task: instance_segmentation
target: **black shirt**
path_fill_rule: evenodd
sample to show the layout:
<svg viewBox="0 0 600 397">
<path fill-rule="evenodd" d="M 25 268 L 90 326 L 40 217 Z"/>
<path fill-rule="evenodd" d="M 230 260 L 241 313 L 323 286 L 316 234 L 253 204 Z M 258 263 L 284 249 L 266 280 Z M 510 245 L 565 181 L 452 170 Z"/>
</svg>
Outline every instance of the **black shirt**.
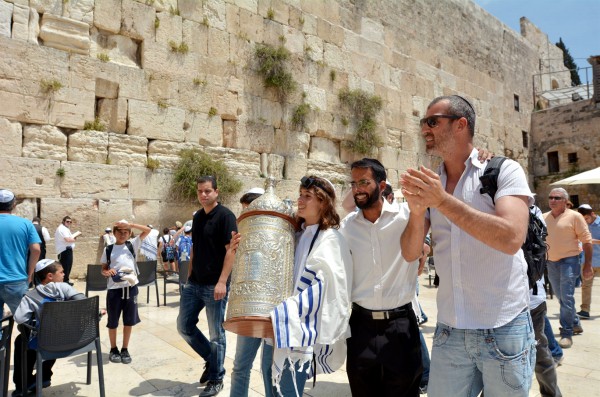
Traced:
<svg viewBox="0 0 600 397">
<path fill-rule="evenodd" d="M 195 213 L 193 220 L 192 233 L 193 249 L 192 272 L 190 276 L 190 281 L 200 285 L 216 285 L 222 272 L 226 250 L 225 246 L 230 243 L 232 230 L 237 232 L 237 227 L 235 215 L 227 208 L 219 204 L 208 213 L 207 215 L 203 208 Z"/>
</svg>

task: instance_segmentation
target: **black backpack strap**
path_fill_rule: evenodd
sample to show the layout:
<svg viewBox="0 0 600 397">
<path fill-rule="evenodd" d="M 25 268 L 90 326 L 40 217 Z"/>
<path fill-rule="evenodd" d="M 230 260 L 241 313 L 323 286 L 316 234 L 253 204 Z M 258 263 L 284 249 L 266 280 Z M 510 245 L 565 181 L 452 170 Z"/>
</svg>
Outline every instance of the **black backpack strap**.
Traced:
<svg viewBox="0 0 600 397">
<path fill-rule="evenodd" d="M 482 194 L 488 194 L 491 198 L 495 206 L 495 195 L 498 189 L 498 178 L 501 166 L 506 159 L 506 157 L 500 156 L 496 156 L 489 160 L 487 164 L 483 175 L 479 178 L 482 185 L 480 192 Z"/>
<path fill-rule="evenodd" d="M 128 239 L 125 243 L 127 247 L 131 253 L 134 259 L 136 259 L 136 256 L 134 248 L 132 244 Z"/>
</svg>

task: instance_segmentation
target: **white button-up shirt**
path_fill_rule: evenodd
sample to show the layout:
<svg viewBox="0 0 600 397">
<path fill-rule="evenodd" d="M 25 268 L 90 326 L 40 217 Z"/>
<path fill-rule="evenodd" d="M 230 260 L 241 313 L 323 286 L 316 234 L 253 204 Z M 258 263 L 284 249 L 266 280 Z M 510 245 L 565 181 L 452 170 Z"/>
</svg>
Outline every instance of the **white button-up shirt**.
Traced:
<svg viewBox="0 0 600 397">
<path fill-rule="evenodd" d="M 67 249 L 67 247 L 75 248 L 75 242 L 66 242 L 65 240 L 66 236 L 68 238 L 72 237 L 72 234 L 69 228 L 67 228 L 64 224 L 60 224 L 57 228 L 55 234 L 55 248 L 56 254 L 60 254 Z"/>
<path fill-rule="evenodd" d="M 476 239 L 451 222 L 441 213 L 435 209 L 431 209 L 430 213 L 432 240 L 436 271 L 440 278 L 440 283 L 437 295 L 438 321 L 452 327 L 463 329 L 490 329 L 505 325 L 528 307 L 529 293 L 527 266 L 522 250 L 513 255 L 508 255 L 492 248 Z M 473 151 L 465 163 L 466 167 L 452 195 L 476 210 L 491 214 L 495 213 L 495 207 L 489 195 L 480 193 L 481 183 L 479 178 L 484 172 L 486 164 L 477 161 L 477 150 Z M 520 165 L 508 158 L 502 165 L 498 178 L 498 189 L 494 200 L 506 195 L 529 196 L 529 205 L 533 205 L 533 198 L 524 172 Z M 447 176 L 442 163 L 439 172 L 442 184 L 446 186 Z"/>
<path fill-rule="evenodd" d="M 340 231 L 345 238 L 351 250 L 353 261 L 353 270 L 351 300 L 364 308 L 375 310 L 387 310 L 396 308 L 411 302 L 415 294 L 416 285 L 415 281 L 418 270 L 418 261 L 408 262 L 401 256 L 400 238 L 407 224 L 409 216 L 408 204 L 392 205 L 383 199 L 383 208 L 380 217 L 373 223 L 364 218 L 362 210 L 349 214 L 341 223 Z"/>
</svg>

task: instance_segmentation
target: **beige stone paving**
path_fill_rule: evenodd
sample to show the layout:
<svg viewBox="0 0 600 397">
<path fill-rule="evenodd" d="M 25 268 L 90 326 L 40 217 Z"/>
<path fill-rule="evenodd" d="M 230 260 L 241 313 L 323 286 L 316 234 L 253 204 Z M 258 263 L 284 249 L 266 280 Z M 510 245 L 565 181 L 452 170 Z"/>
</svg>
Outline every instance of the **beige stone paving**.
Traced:
<svg viewBox="0 0 600 397">
<path fill-rule="evenodd" d="M 142 289 L 139 309 L 142 322 L 134 328 L 130 346 L 133 362 L 129 365 L 109 363 L 108 358 L 109 345 L 105 317 L 102 321 L 102 345 L 107 396 L 196 396 L 204 389 L 197 382 L 203 368 L 203 361 L 178 335 L 175 324 L 178 311 L 179 294 L 174 284 L 167 285 L 167 306 L 162 306 L 162 280 L 159 281 L 161 307 L 156 307 L 155 292 L 151 291 L 149 304 L 145 303 L 146 291 Z M 565 350 L 565 361 L 558 369 L 559 383 L 564 396 L 569 397 L 600 396 L 600 310 L 592 314 L 592 320 L 583 321 L 584 334 L 574 337 L 574 347 Z M 91 385 L 85 385 L 86 370 L 85 355 L 57 360 L 51 387 L 44 390 L 44 396 L 98 396 L 97 371 L 94 365 Z M 329 375 L 319 375 L 316 387 L 312 389 L 312 381 L 305 389 L 305 396 L 345 397 L 351 396 L 345 371 L 341 370 Z M 427 343 L 430 348 L 434 328 L 436 313 L 435 297 L 436 289 L 428 287 L 427 276 L 420 278 L 421 288 L 421 304 L 431 320 L 422 327 Z M 235 350 L 236 336 L 227 332 L 227 350 L 225 364 L 227 372 L 224 389 L 219 395 L 229 396 L 230 376 Z M 250 397 L 263 396 L 263 384 L 259 368 L 260 352 L 252 370 Z M 556 299 L 548 300 L 548 312 L 554 331 L 558 331 L 558 303 Z M 600 308 L 600 286 L 593 290 L 593 299 Z M 208 333 L 205 317 L 201 315 L 199 326 L 203 332 Z M 530 397 L 540 396 L 537 385 L 534 379 Z M 84 292 L 84 282 L 78 282 L 75 287 Z M 580 289 L 576 289 L 576 301 L 580 303 Z M 102 306 L 104 306 L 105 293 L 100 293 Z M 14 387 L 11 383 L 9 391 Z"/>
</svg>

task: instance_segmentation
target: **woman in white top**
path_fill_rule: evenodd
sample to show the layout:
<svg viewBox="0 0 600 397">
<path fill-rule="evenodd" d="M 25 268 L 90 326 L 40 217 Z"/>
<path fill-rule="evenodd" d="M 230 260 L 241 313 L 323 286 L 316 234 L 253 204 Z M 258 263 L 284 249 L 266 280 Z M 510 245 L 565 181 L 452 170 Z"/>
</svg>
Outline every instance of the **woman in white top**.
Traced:
<svg viewBox="0 0 600 397">
<path fill-rule="evenodd" d="M 272 387 L 266 387 L 266 395 L 301 396 L 306 380 L 318 373 L 331 373 L 340 367 L 345 360 L 346 350 L 346 339 L 349 335 L 348 323 L 351 309 L 350 293 L 352 282 L 352 260 L 350 250 L 344 238 L 338 231 L 340 219 L 335 210 L 335 191 L 333 185 L 326 179 L 314 176 L 303 177 L 299 191 L 297 216 L 302 229 L 297 234 L 294 271 L 294 294 L 276 307 L 271 313 L 275 337 L 271 344 L 266 343 L 262 361 L 264 382 L 266 386 L 272 381 Z"/>
</svg>

